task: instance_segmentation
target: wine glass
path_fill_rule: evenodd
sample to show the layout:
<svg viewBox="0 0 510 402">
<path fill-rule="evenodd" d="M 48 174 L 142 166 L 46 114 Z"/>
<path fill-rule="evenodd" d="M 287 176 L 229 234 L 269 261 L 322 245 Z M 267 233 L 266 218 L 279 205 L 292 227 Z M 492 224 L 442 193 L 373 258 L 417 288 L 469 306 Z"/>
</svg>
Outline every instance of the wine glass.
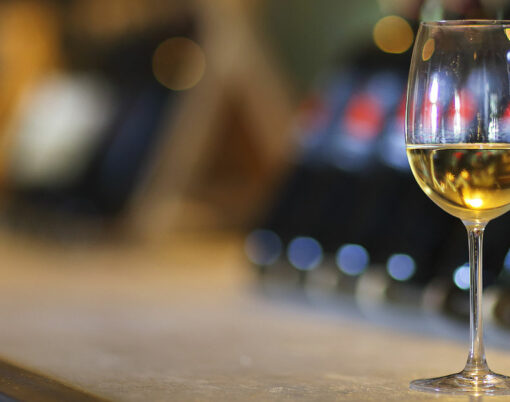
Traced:
<svg viewBox="0 0 510 402">
<path fill-rule="evenodd" d="M 461 219 L 468 232 L 470 275 L 470 348 L 465 368 L 459 373 L 436 378 L 411 381 L 410 387 L 415 390 L 457 394 L 483 395 L 490 394 L 510 394 L 510 377 L 493 373 L 488 367 L 484 353 L 482 318 L 482 245 L 484 230 L 488 222 L 510 210 L 510 21 L 480 20 L 421 22 L 415 43 L 409 75 L 406 118 L 406 134 L 407 154 L 415 179 L 428 197 L 448 213 Z"/>
</svg>

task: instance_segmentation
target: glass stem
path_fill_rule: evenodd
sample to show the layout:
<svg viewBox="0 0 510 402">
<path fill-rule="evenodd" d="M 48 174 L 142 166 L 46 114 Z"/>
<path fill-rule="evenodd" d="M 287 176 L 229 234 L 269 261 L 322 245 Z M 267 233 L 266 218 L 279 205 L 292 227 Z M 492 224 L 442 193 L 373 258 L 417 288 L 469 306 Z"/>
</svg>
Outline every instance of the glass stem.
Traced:
<svg viewBox="0 0 510 402">
<path fill-rule="evenodd" d="M 483 237 L 486 222 L 475 222 L 463 221 L 468 233 L 470 276 L 470 350 L 464 371 L 474 374 L 482 374 L 489 371 L 486 361 L 483 339 L 482 300 L 483 283 L 482 274 L 482 259 Z"/>
</svg>

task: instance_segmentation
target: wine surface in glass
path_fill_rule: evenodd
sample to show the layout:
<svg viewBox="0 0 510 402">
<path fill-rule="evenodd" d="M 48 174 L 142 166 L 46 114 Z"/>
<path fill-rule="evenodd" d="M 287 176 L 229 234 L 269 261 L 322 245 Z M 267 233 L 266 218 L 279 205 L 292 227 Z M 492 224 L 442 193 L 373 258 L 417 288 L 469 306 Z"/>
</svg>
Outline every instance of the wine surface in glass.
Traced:
<svg viewBox="0 0 510 402">
<path fill-rule="evenodd" d="M 497 217 L 510 210 L 510 144 L 471 143 L 473 144 L 451 144 L 407 145 L 407 153 L 412 171 L 418 183 L 424 192 L 438 205 L 447 212 L 463 220 L 485 222 Z"/>
</svg>

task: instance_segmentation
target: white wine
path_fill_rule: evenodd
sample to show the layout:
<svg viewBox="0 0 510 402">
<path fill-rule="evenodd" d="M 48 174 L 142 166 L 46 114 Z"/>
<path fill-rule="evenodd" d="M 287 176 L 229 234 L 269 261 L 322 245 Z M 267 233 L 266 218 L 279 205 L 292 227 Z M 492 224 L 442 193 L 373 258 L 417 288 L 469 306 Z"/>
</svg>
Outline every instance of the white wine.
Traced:
<svg viewBox="0 0 510 402">
<path fill-rule="evenodd" d="M 475 144 L 429 145 L 407 145 L 407 155 L 414 175 L 421 188 L 436 204 L 449 213 L 463 220 L 472 221 L 488 221 L 510 210 L 510 144 L 491 144 L 473 143 Z"/>
</svg>

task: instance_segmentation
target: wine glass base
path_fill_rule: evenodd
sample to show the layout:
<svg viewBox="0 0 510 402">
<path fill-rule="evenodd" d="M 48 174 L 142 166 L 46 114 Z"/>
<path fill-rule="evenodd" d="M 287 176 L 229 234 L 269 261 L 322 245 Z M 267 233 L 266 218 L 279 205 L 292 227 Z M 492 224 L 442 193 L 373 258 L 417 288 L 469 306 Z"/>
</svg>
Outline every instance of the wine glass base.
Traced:
<svg viewBox="0 0 510 402">
<path fill-rule="evenodd" d="M 466 371 L 462 371 L 459 373 L 436 378 L 415 380 L 410 383 L 410 388 L 414 390 L 435 393 L 465 395 L 510 395 L 510 377 L 494 373 L 491 371 L 484 372 L 483 374 L 473 374 Z"/>
</svg>

